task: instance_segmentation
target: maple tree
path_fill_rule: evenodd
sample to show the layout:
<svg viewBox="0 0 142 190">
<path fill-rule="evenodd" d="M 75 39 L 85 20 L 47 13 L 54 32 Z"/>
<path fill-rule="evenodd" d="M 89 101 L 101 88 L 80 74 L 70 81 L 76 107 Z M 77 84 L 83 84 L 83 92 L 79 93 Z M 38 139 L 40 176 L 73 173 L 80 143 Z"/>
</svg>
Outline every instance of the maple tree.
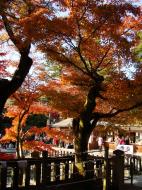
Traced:
<svg viewBox="0 0 142 190">
<path fill-rule="evenodd" d="M 134 86 L 133 81 L 126 77 L 125 71 L 130 65 L 134 63 L 134 58 L 132 50 L 138 39 L 136 36 L 137 31 L 141 28 L 141 19 L 139 15 L 140 9 L 127 1 L 93 1 L 89 0 L 81 1 L 77 0 L 73 1 L 69 0 L 56 3 L 55 9 L 57 9 L 60 16 L 57 17 L 47 18 L 45 12 L 38 17 L 35 15 L 36 22 L 27 18 L 27 21 L 23 24 L 24 30 L 28 37 L 33 40 L 39 49 L 46 54 L 48 60 L 56 64 L 61 65 L 62 69 L 62 75 L 61 80 L 51 81 L 44 92 L 51 97 L 51 104 L 62 111 L 67 115 L 69 114 L 74 116 L 73 128 L 75 139 L 75 149 L 77 153 L 76 158 L 77 163 L 81 163 L 82 159 L 86 159 L 86 153 L 89 136 L 99 120 L 106 118 L 110 118 L 124 111 L 128 111 L 133 108 L 140 106 L 142 104 L 140 96 L 136 102 L 136 95 L 141 95 L 137 91 L 134 91 Z M 36 30 L 37 23 L 40 27 L 40 30 Z"/>
<path fill-rule="evenodd" d="M 1 94 L 0 97 L 0 113 L 2 113 L 4 106 L 9 96 L 13 93 L 20 87 L 24 80 L 32 64 L 32 60 L 29 56 L 29 54 L 31 43 L 24 35 L 21 28 L 20 30 L 18 26 L 18 20 L 23 16 L 20 13 L 21 8 L 16 8 L 16 1 L 6 1 L 2 0 L 0 3 L 0 9 L 1 21 L 0 19 L 1 25 L 1 30 L 3 30 L 5 29 L 9 38 L 15 46 L 20 55 L 20 59 L 19 64 L 17 67 L 17 69 L 13 75 L 11 80 L 9 80 L 5 78 L 1 78 L 0 83 L 0 90 Z M 30 12 L 30 10 L 28 6 L 27 9 L 25 7 L 25 15 L 26 13 L 29 14 Z M 10 10 L 9 8 L 10 6 Z M 23 34 L 23 38 L 22 36 Z"/>
<path fill-rule="evenodd" d="M 9 141 L 9 139 L 16 141 L 17 156 L 18 158 L 22 156 L 23 158 L 23 144 L 28 134 L 28 127 L 26 130 L 26 120 L 30 113 L 48 113 L 49 111 L 49 109 L 43 106 L 38 106 L 38 100 L 40 96 L 40 94 L 38 88 L 38 82 L 37 82 L 29 75 L 26 79 L 22 86 L 10 97 L 10 101 L 8 102 L 7 103 L 7 112 L 4 114 L 7 116 L 14 118 L 12 122 L 12 127 L 8 129 L 6 129 L 6 134 L 2 139 L 2 141 L 6 140 Z"/>
<path fill-rule="evenodd" d="M 0 114 L 2 114 L 4 106 L 8 98 L 21 86 L 31 67 L 33 63 L 33 59 L 31 58 L 29 54 L 31 50 L 32 40 L 24 33 L 23 26 L 19 23 L 24 22 L 25 17 L 26 18 L 32 18 L 34 14 L 35 15 L 36 15 L 40 14 L 40 10 L 41 6 L 45 6 L 46 4 L 47 8 L 46 15 L 50 17 L 53 13 L 53 10 L 52 3 L 41 0 L 37 1 L 27 0 L 1 0 L 0 3 L 0 31 L 1 29 L 0 39 L 2 44 L 7 44 L 7 51 L 11 51 L 12 47 L 14 47 L 16 52 L 18 53 L 18 56 L 16 54 L 13 50 L 15 56 L 20 57 L 19 62 L 16 66 L 16 71 L 12 74 L 10 79 L 6 78 L 1 75 L 0 82 Z M 0 64 L 0 71 L 4 72 L 4 67 L 10 66 L 12 64 L 11 62 L 9 66 L 7 63 L 4 65 Z M 0 52 L 1 57 L 3 53 L 4 52 Z"/>
<path fill-rule="evenodd" d="M 5 139 L 6 139 L 9 132 L 12 134 L 13 138 L 16 138 L 17 145 L 16 146 L 17 151 L 17 155 L 18 159 L 21 155 L 20 154 L 21 151 L 23 154 L 22 146 L 24 137 L 25 137 L 26 132 L 23 132 L 23 128 L 25 124 L 26 119 L 28 115 L 31 110 L 30 110 L 35 101 L 37 101 L 38 97 L 40 96 L 38 90 L 37 91 L 38 86 L 36 82 L 33 82 L 31 77 L 29 76 L 23 84 L 22 87 L 11 96 L 11 100 L 13 105 L 9 105 L 7 108 L 7 112 L 6 115 L 14 118 L 12 123 L 13 127 L 9 129 L 7 129 L 7 133 L 5 137 Z"/>
<path fill-rule="evenodd" d="M 35 81 L 35 76 L 33 77 L 29 75 L 28 75 L 22 86 L 11 96 L 9 101 L 6 106 L 7 107 L 7 111 L 4 115 L 13 118 L 12 125 L 10 128 L 6 128 L 5 133 L 5 134 L 0 141 L 2 143 L 12 141 L 16 142 L 16 149 L 17 157 L 19 158 L 24 157 L 24 153 L 23 150 L 39 151 L 48 150 L 48 151 L 52 150 L 52 145 L 47 144 L 40 140 L 40 141 L 35 139 L 31 140 L 31 137 L 37 135 L 37 136 L 44 133 L 49 137 L 55 137 L 58 133 L 58 138 L 65 139 L 65 141 L 70 140 L 70 142 L 72 138 L 68 137 L 68 140 L 66 134 L 60 131 L 54 130 L 56 129 L 51 129 L 47 126 L 45 125 L 45 121 L 41 123 L 29 123 L 28 118 L 32 115 L 30 114 L 37 116 L 45 116 L 50 114 L 55 115 L 56 112 L 48 106 L 47 105 L 40 102 L 41 93 L 39 90 L 39 85 L 38 81 Z M 44 117 L 44 121 L 46 119 L 47 121 L 47 117 Z M 28 123 L 31 124 L 29 128 Z M 40 128 L 39 125 L 40 124 Z"/>
</svg>

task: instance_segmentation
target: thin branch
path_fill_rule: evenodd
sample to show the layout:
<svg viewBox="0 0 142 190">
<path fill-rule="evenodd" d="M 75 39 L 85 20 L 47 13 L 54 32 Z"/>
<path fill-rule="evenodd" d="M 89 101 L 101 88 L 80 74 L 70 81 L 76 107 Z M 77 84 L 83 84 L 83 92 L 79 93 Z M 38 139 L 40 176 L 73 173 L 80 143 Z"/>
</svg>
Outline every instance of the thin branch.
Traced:
<svg viewBox="0 0 142 190">
<path fill-rule="evenodd" d="M 5 28 L 11 40 L 17 48 L 19 51 L 19 53 L 21 48 L 20 47 L 20 43 L 19 39 L 16 38 L 13 32 L 9 22 L 3 10 L 1 13 L 1 14 L 3 22 L 4 22 Z"/>
<path fill-rule="evenodd" d="M 88 67 L 86 62 L 82 55 L 80 48 L 79 47 L 77 51 L 80 58 L 80 59 L 84 65 L 85 68 L 88 73 L 92 73 L 91 72 Z"/>
<path fill-rule="evenodd" d="M 78 32 L 79 40 L 78 47 L 75 48 L 75 49 L 78 54 L 80 58 L 80 59 L 84 65 L 87 72 L 90 73 L 90 71 L 85 60 L 82 55 L 80 46 L 83 38 L 82 37 L 80 30 L 80 25 L 78 19 L 77 21 L 76 19 L 78 28 L 79 34 Z"/>
<path fill-rule="evenodd" d="M 98 26 L 95 28 L 94 29 L 91 33 L 84 41 L 84 42 L 88 40 L 90 37 L 91 39 L 93 35 L 94 36 L 95 33 L 99 30 L 100 30 L 101 27 L 105 24 L 109 17 L 110 16 L 106 17 L 104 21 L 102 23 L 100 22 Z M 102 16 L 102 18 L 103 18 L 103 17 Z M 100 20 L 101 20 L 101 19 L 100 18 Z"/>
<path fill-rule="evenodd" d="M 97 70 L 99 71 L 103 71 L 106 67 L 107 69 L 109 65 L 112 67 L 110 64 L 111 63 L 113 59 L 111 58 L 107 63 L 102 66 L 105 68 L 99 69 Z"/>
<path fill-rule="evenodd" d="M 110 46 L 106 51 L 97 65 L 95 69 L 97 72 L 97 70 L 103 62 L 106 57 L 108 53 L 111 48 Z"/>
<path fill-rule="evenodd" d="M 27 53 L 25 54 L 29 54 L 31 43 L 32 42 L 28 39 L 25 40 L 24 43 L 21 41 L 20 42 L 20 38 L 16 37 L 13 32 L 11 25 L 10 27 L 10 23 L 9 20 L 7 18 L 6 14 L 3 9 L 2 11 L 1 9 L 1 14 L 4 25 L 7 32 L 10 38 L 10 39 L 14 44 L 17 48 L 20 54 Z"/>
<path fill-rule="evenodd" d="M 86 75 L 88 75 L 88 73 L 86 72 L 78 66 L 67 57 L 62 53 L 57 51 L 55 51 L 52 49 L 47 48 L 49 49 L 47 50 L 51 50 L 50 51 L 55 53 L 56 54 L 61 56 L 69 63 L 79 70 Z"/>
<path fill-rule="evenodd" d="M 85 60 L 82 55 L 80 46 L 83 38 L 81 33 L 80 22 L 85 14 L 87 9 L 88 4 L 88 0 L 86 3 L 86 5 L 82 14 L 80 18 L 78 18 L 80 19 L 76 18 L 76 22 L 78 29 L 78 35 L 79 39 L 78 43 L 78 47 L 75 48 L 75 49 L 77 52 L 80 58 L 80 59 L 84 65 L 87 72 L 90 73 L 90 71 Z"/>
<path fill-rule="evenodd" d="M 19 116 L 19 123 L 21 123 L 24 117 L 28 112 L 30 108 L 31 105 L 28 105 L 23 112 L 22 110 Z"/>
<path fill-rule="evenodd" d="M 92 71 L 93 66 L 91 60 L 89 59 L 88 63 L 89 63 L 91 69 Z"/>
<path fill-rule="evenodd" d="M 65 38 L 67 37 L 63 38 L 66 43 L 75 50 L 76 50 L 76 46 L 72 43 L 71 38 L 68 37 L 68 39 Z"/>
<path fill-rule="evenodd" d="M 97 114 L 97 117 L 102 118 L 111 118 L 119 114 L 120 113 L 132 110 L 133 109 L 137 108 L 142 106 L 142 102 L 138 102 L 140 103 L 136 103 L 135 105 L 129 107 L 129 108 L 120 109 L 116 110 L 114 107 L 110 112 L 106 113 L 102 113 L 96 112 L 92 114 L 92 118 L 96 117 Z"/>
</svg>

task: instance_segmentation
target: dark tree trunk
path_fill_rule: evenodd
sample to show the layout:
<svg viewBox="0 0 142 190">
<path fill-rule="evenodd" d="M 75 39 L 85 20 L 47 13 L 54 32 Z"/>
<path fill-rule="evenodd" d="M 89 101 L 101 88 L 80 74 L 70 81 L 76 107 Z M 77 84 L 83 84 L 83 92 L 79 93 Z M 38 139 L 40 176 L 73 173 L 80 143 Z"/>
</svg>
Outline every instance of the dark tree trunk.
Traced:
<svg viewBox="0 0 142 190">
<path fill-rule="evenodd" d="M 76 167 L 79 172 L 80 175 L 84 176 L 85 174 L 85 172 L 83 166 L 83 162 L 87 160 L 88 154 L 88 144 L 89 138 L 97 122 L 97 118 L 93 125 L 89 124 L 91 123 L 87 121 L 87 119 L 83 118 L 85 119 L 80 119 L 74 120 L 73 125 L 74 140 L 75 154 L 75 159 Z"/>
<path fill-rule="evenodd" d="M 74 138 L 75 154 L 75 158 L 76 166 L 80 174 L 81 175 L 85 175 L 85 172 L 83 168 L 83 161 L 86 161 L 87 157 L 88 143 L 89 138 L 99 119 L 99 115 L 97 113 L 92 119 L 92 114 L 94 114 L 94 111 L 96 107 L 96 98 L 103 98 L 100 93 L 101 89 L 102 90 L 101 86 L 103 81 L 103 77 L 100 76 L 100 79 L 98 74 L 97 77 L 98 83 L 95 83 L 90 89 L 84 105 L 84 110 L 81 112 L 79 117 L 73 120 L 73 128 Z"/>
<path fill-rule="evenodd" d="M 19 160 L 20 156 L 20 150 L 19 146 L 20 142 L 18 137 L 17 139 L 16 148 L 16 156 Z"/>
<path fill-rule="evenodd" d="M 7 15 L 7 8 L 9 11 L 8 3 L 5 2 L 7 1 L 0 1 L 1 12 L 0 13 L 5 29 L 10 39 L 13 43 L 17 49 L 17 50 L 20 54 L 21 57 L 20 58 L 19 64 L 11 80 L 5 79 L 0 79 L 0 114 L 2 114 L 4 106 L 7 100 L 22 84 L 30 69 L 32 64 L 32 60 L 29 56 L 31 45 L 31 41 L 28 39 L 23 35 L 23 38 L 22 40 L 20 37 L 15 31 L 15 29 L 13 32 L 13 27 L 14 27 L 9 19 L 9 18 Z M 26 10 L 29 12 L 30 14 L 30 10 Z M 26 39 L 24 40 L 23 40 L 24 38 Z"/>
<path fill-rule="evenodd" d="M 21 55 L 20 62 L 18 68 L 15 72 L 11 81 L 7 79 L 0 79 L 0 114 L 2 114 L 4 106 L 8 98 L 21 86 L 30 69 L 32 64 L 32 60 L 28 55 L 29 51 L 28 53 L 26 49 L 24 53 L 24 50 L 23 53 Z"/>
<path fill-rule="evenodd" d="M 23 147 L 23 139 L 21 139 L 20 143 L 21 153 L 21 157 L 24 158 L 25 157 Z"/>
<path fill-rule="evenodd" d="M 17 144 L 16 148 L 17 158 L 20 158 L 21 157 L 20 152 L 20 134 L 21 126 L 20 119 L 17 127 Z"/>
</svg>

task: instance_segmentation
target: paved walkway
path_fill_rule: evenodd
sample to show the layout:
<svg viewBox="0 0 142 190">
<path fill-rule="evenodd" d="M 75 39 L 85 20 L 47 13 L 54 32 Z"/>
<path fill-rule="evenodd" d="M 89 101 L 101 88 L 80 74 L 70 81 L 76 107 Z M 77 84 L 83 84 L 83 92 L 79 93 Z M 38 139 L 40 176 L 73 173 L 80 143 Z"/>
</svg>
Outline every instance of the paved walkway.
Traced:
<svg viewBox="0 0 142 190">
<path fill-rule="evenodd" d="M 124 188 L 121 190 L 142 190 L 142 173 L 141 175 L 137 175 L 135 176 L 134 174 L 133 184 L 132 186 L 130 180 L 126 180 L 124 181 L 125 185 L 124 183 Z"/>
<path fill-rule="evenodd" d="M 133 185 L 124 185 L 124 188 L 120 190 L 142 190 L 142 187 L 140 187 L 135 185 L 131 186 Z"/>
</svg>

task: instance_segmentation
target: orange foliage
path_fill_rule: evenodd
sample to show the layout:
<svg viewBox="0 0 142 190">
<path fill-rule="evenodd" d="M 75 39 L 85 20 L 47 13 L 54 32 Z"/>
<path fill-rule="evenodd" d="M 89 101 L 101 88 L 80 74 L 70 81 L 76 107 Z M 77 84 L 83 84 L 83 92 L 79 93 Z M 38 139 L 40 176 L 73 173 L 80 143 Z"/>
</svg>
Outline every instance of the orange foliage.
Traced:
<svg viewBox="0 0 142 190">
<path fill-rule="evenodd" d="M 94 73 L 104 76 L 104 85 L 106 89 L 106 93 L 102 93 L 110 100 L 104 102 L 103 100 L 97 100 L 97 106 L 94 107 L 94 110 L 101 110 L 104 112 L 108 111 L 115 107 L 119 108 L 123 105 L 124 101 L 120 102 L 118 106 L 116 99 L 120 99 L 124 98 L 126 106 L 129 101 L 124 97 L 131 92 L 129 90 L 125 93 L 116 93 L 121 89 L 126 87 L 120 83 L 117 85 L 118 81 L 116 80 L 125 80 L 122 75 L 118 76 L 118 69 L 128 65 L 127 64 L 133 60 L 132 50 L 133 46 L 137 43 L 136 32 L 141 26 L 140 8 L 139 9 L 127 2 L 123 1 L 111 1 L 105 2 L 86 0 L 82 1 L 78 0 L 72 1 L 61 1 L 55 0 L 50 3 L 50 6 L 42 6 L 41 1 L 30 1 L 28 5 L 24 2 L 16 8 L 17 2 L 16 1 L 10 3 L 11 7 L 15 9 L 20 18 L 19 22 L 15 24 L 20 24 L 21 30 L 17 32 L 20 36 L 23 34 L 36 44 L 38 49 L 45 53 L 47 55 L 48 61 L 52 61 L 63 66 L 62 73 L 62 77 L 60 82 L 51 82 L 45 87 L 41 88 L 44 94 L 46 94 L 50 99 L 51 106 L 62 112 L 67 117 L 69 113 L 73 116 L 78 116 L 84 108 L 83 106 L 90 87 L 92 87 L 96 81 Z M 45 80 L 45 72 L 40 77 Z M 27 10 L 28 7 L 32 8 L 30 14 Z M 34 94 L 27 99 L 29 103 L 31 97 L 33 98 Z M 40 29 L 41 30 L 37 30 L 37 24 Z M 20 105 L 24 106 L 24 102 Z M 114 86 L 118 87 L 115 90 Z"/>
<path fill-rule="evenodd" d="M 141 97 L 139 93 L 141 89 L 137 82 L 137 90 L 134 94 L 134 81 L 126 78 L 125 74 L 121 69 L 129 65 L 127 64 L 133 61 L 132 49 L 137 42 L 136 32 L 141 26 L 140 8 L 139 9 L 128 3 L 120 1 L 118 2 L 111 2 L 105 3 L 98 1 L 81 1 L 77 0 L 75 1 L 64 1 L 59 6 L 64 8 L 68 14 L 64 17 L 55 17 L 51 19 L 46 18 L 44 14 L 40 14 L 36 21 L 31 17 L 28 21 L 28 25 L 25 21 L 25 31 L 28 27 L 27 35 L 34 40 L 38 44 L 38 48 L 47 55 L 48 59 L 62 65 L 63 67 L 60 80 L 56 81 L 52 81 L 40 88 L 44 94 L 46 94 L 49 99 L 50 105 L 62 112 L 63 115 L 67 117 L 69 115 L 74 117 L 79 116 L 84 108 L 84 103 L 90 89 L 98 81 L 95 77 L 96 73 L 104 77 L 104 81 L 102 85 L 103 91 L 101 93 L 105 99 L 97 98 L 93 111 L 107 113 L 114 108 L 115 110 L 128 107 L 139 101 Z M 41 30 L 32 32 L 31 27 L 35 28 L 37 23 L 40 25 Z M 46 28 L 53 28 L 47 31 Z"/>
<path fill-rule="evenodd" d="M 58 129 L 51 128 L 47 126 L 42 128 L 33 127 L 30 129 L 29 129 L 27 134 L 25 135 L 30 136 L 33 134 L 38 135 L 44 133 L 48 136 L 47 137 L 51 138 L 58 137 L 56 138 L 61 139 L 66 142 L 72 142 L 73 140 L 73 136 L 69 135 L 69 131 L 66 132 L 65 130 L 62 131 Z"/>
<path fill-rule="evenodd" d="M 51 144 L 45 144 L 45 143 L 41 141 L 37 141 L 33 140 L 34 141 L 25 141 L 24 144 L 24 150 L 37 151 L 41 152 L 42 151 L 47 151 L 48 149 L 49 153 L 52 149 L 53 151 L 52 146 Z"/>
<path fill-rule="evenodd" d="M 39 91 L 39 86 L 32 81 L 32 78 L 28 77 L 23 86 L 15 93 L 12 95 L 11 100 L 13 105 L 8 105 L 7 107 L 7 111 L 6 115 L 14 118 L 12 123 L 12 127 L 8 129 L 6 129 L 6 133 L 4 137 L 2 137 L 0 141 L 4 143 L 6 142 L 13 141 L 17 141 L 19 137 L 23 141 L 23 149 L 34 150 L 39 150 L 37 151 L 49 149 L 50 151 L 52 145 L 48 145 L 43 142 L 32 140 L 34 141 L 27 140 L 33 135 L 39 135 L 43 133 L 47 135 L 48 137 L 52 138 L 56 136 L 58 139 L 62 139 L 66 142 L 72 142 L 72 137 L 71 137 L 67 134 L 58 130 L 49 128 L 47 127 L 42 128 L 38 128 L 33 126 L 28 130 L 26 132 L 24 131 L 25 123 L 27 118 L 30 113 L 34 113 L 39 114 L 37 113 L 47 114 L 55 112 L 55 110 L 50 107 L 39 102 L 38 98 L 42 95 Z"/>
</svg>

